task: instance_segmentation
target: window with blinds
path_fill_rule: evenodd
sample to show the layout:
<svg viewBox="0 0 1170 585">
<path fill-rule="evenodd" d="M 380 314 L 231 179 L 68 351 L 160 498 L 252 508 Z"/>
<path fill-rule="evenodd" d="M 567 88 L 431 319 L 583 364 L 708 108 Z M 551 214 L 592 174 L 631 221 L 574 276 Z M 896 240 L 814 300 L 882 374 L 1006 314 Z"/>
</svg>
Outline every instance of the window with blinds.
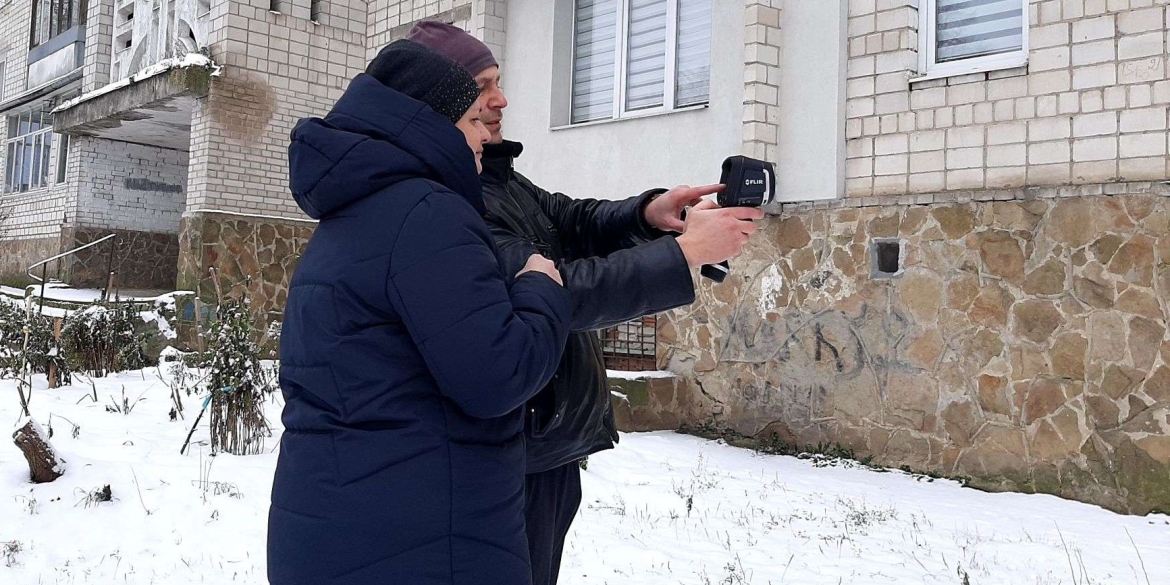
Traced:
<svg viewBox="0 0 1170 585">
<path fill-rule="evenodd" d="M 936 61 L 940 63 L 980 56 L 1019 51 L 1023 45 L 1023 6 L 1019 0 L 936 0 Z"/>
<path fill-rule="evenodd" d="M 1027 64 L 1028 24 L 1027 0 L 920 0 L 919 12 L 920 22 L 919 72 L 923 78 L 938 78 L 956 75 L 1020 67 Z"/>
<path fill-rule="evenodd" d="M 576 0 L 574 7 L 573 64 L 571 102 L 571 123 L 579 123 L 607 119 L 643 112 L 664 111 L 707 103 L 710 93 L 711 0 Z"/>
<path fill-rule="evenodd" d="M 667 46 L 667 0 L 628 0 L 629 11 L 628 18 L 626 80 L 626 110 L 630 111 L 658 107 L 663 104 Z"/>
<path fill-rule="evenodd" d="M 683 107 L 709 102 L 710 88 L 710 57 L 712 10 L 711 0 L 679 0 L 676 70 L 676 106 Z"/>
<path fill-rule="evenodd" d="M 613 113 L 615 66 L 617 51 L 617 38 L 618 10 L 621 4 L 621 0 L 578 0 L 575 15 L 572 108 L 572 121 L 576 123 L 612 117 Z"/>
</svg>

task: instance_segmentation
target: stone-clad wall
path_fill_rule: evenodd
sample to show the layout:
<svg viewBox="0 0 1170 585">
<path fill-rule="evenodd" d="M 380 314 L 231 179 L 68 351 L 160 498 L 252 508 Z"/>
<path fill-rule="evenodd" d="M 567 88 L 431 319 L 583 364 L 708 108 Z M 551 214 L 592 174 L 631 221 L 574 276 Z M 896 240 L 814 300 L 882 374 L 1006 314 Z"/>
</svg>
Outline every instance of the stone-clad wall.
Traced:
<svg viewBox="0 0 1170 585">
<path fill-rule="evenodd" d="M 688 398 L 673 403 L 692 424 L 713 421 L 747 434 L 777 435 L 791 443 L 839 442 L 884 464 L 965 477 L 986 488 L 1048 492 L 1133 512 L 1170 508 L 1170 348 L 1166 328 L 1170 291 L 1170 198 L 1148 193 L 1164 185 L 1111 185 L 1106 196 L 1102 187 L 981 194 L 979 199 L 1022 197 L 1014 201 L 972 201 L 969 195 L 944 204 L 847 207 L 857 201 L 793 208 L 767 222 L 744 257 L 733 262 L 733 275 L 721 286 L 700 286 L 700 302 L 660 320 L 660 366 L 676 371 L 692 388 Z M 874 238 L 897 238 L 902 244 L 902 273 L 893 279 L 873 279 L 870 244 Z"/>
<path fill-rule="evenodd" d="M 232 214 L 206 213 L 183 218 L 179 236 L 178 283 L 179 289 L 197 292 L 203 301 L 213 304 L 216 297 L 216 284 L 210 269 L 216 268 L 222 293 L 226 296 L 238 298 L 246 292 L 252 304 L 251 308 L 266 326 L 271 320 L 280 320 L 288 295 L 288 288 L 302 253 L 316 226 L 315 222 L 304 220 L 290 220 L 273 217 L 242 217 Z"/>
</svg>

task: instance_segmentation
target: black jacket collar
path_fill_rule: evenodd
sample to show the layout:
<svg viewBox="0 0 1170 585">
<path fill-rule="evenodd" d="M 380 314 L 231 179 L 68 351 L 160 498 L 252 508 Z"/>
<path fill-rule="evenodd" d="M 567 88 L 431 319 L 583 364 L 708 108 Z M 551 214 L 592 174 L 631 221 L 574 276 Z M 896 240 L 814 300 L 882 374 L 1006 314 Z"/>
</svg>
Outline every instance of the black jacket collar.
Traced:
<svg viewBox="0 0 1170 585">
<path fill-rule="evenodd" d="M 483 151 L 482 162 L 483 167 L 482 178 L 486 180 L 504 183 L 512 180 L 514 160 L 519 157 L 523 150 L 523 144 L 506 140 L 498 144 L 486 144 Z"/>
</svg>

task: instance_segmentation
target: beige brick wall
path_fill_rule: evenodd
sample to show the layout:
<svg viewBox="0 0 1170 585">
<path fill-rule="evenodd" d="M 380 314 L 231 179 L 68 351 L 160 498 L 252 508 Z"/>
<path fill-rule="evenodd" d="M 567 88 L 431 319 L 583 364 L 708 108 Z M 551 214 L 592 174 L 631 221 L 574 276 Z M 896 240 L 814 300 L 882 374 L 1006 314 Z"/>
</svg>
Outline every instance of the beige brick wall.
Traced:
<svg viewBox="0 0 1170 585">
<path fill-rule="evenodd" d="M 1170 102 L 1170 80 L 1167 76 L 1165 40 L 1170 0 L 1033 0 L 1030 5 L 1030 43 L 1027 67 L 911 83 L 918 66 L 918 0 L 850 0 L 848 82 L 846 192 L 851 197 L 1030 186 L 1159 180 L 1167 177 L 1167 106 Z"/>
</svg>

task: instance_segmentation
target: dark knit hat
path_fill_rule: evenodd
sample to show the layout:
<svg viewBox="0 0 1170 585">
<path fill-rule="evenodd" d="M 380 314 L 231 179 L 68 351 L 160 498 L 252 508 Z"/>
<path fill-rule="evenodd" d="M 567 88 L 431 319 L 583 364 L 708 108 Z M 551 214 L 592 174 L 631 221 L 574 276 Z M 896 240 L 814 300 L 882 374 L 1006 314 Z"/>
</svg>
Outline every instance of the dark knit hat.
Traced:
<svg viewBox="0 0 1170 585">
<path fill-rule="evenodd" d="M 408 39 L 428 47 L 461 65 L 467 72 L 474 76 L 489 68 L 498 64 L 491 51 L 485 44 L 460 28 L 437 21 L 422 21 L 415 25 L 408 35 Z"/>
<path fill-rule="evenodd" d="M 388 87 L 428 105 L 435 111 L 453 122 L 458 122 L 479 97 L 480 92 L 472 76 L 459 65 L 422 45 L 408 40 L 398 40 L 384 47 L 368 65 L 366 73 Z"/>
</svg>

